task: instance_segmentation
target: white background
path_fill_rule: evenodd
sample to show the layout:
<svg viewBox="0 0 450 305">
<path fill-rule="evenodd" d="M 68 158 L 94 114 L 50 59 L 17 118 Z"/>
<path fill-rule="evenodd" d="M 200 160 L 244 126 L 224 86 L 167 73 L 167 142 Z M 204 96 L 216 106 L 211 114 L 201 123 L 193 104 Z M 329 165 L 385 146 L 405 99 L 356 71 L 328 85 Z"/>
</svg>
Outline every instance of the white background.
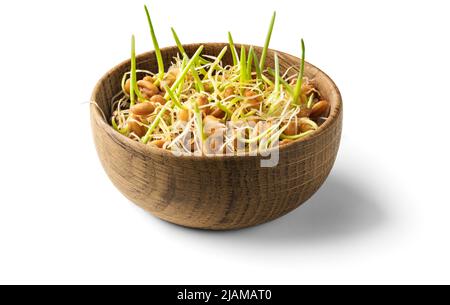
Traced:
<svg viewBox="0 0 450 305">
<path fill-rule="evenodd" d="M 87 101 L 96 82 L 108 69 L 129 57 L 130 35 L 136 33 L 139 53 L 151 48 L 142 1 L 44 1 L 2 1 L 0 5 L 1 54 L 0 59 L 1 112 L 0 189 L 0 283 L 233 283 L 237 284 L 308 283 L 450 283 L 449 126 L 450 101 L 448 95 L 450 63 L 448 1 L 155 1 L 149 2 L 161 47 L 173 45 L 169 26 L 176 28 L 183 42 L 225 41 L 227 31 L 231 30 L 236 41 L 262 46 L 272 11 L 277 9 L 278 15 L 271 47 L 298 55 L 301 36 L 307 42 L 307 59 L 331 75 L 342 92 L 345 108 L 343 139 L 337 162 L 327 182 L 309 202 L 288 216 L 263 226 L 234 232 L 213 233 L 185 229 L 162 222 L 127 201 L 111 184 L 98 161 L 91 137 Z"/>
</svg>

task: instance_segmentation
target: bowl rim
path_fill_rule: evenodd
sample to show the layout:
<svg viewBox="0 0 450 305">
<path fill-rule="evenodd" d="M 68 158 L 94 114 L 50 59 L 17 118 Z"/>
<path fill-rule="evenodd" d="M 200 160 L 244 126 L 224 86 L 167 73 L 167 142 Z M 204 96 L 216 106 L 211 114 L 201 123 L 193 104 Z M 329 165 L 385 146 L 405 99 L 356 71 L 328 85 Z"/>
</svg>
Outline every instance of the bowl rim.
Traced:
<svg viewBox="0 0 450 305">
<path fill-rule="evenodd" d="M 90 109 L 91 121 L 95 120 L 99 127 L 103 130 L 115 141 L 133 148 L 143 154 L 147 154 L 156 155 L 167 158 L 176 158 L 182 160 L 206 160 L 215 161 L 253 159 L 259 160 L 265 158 L 261 154 L 253 155 L 247 153 L 227 154 L 221 155 L 203 156 L 182 154 L 177 156 L 168 150 L 154 147 L 133 140 L 117 132 L 106 120 L 102 112 L 96 104 L 94 99 L 100 89 L 102 83 L 106 81 L 115 70 L 130 63 L 131 57 L 116 65 L 104 74 L 97 82 L 92 92 Z M 305 60 L 305 67 L 309 67 L 317 71 L 315 75 L 320 74 L 332 85 L 332 89 L 336 94 L 336 106 L 330 112 L 328 117 L 322 125 L 314 132 L 302 138 L 293 141 L 285 145 L 269 149 L 263 152 L 269 154 L 273 151 L 278 149 L 280 154 L 291 147 L 297 146 L 305 142 L 310 142 L 314 139 L 320 137 L 340 116 L 342 112 L 342 96 L 335 82 L 325 72 Z M 210 42 L 206 43 L 196 43 L 182 44 L 183 47 L 187 49 L 210 45 L 220 45 L 224 46 L 229 44 L 224 42 Z M 141 59 L 154 55 L 154 50 L 136 55 L 137 63 Z M 269 48 L 269 52 L 275 52 L 280 55 L 284 55 L 301 60 L 297 56 L 273 49 Z M 160 49 L 161 53 L 174 50 L 178 46 L 168 46 Z M 248 44 L 235 43 L 235 47 L 247 46 L 251 46 L 262 49 L 262 47 Z"/>
</svg>

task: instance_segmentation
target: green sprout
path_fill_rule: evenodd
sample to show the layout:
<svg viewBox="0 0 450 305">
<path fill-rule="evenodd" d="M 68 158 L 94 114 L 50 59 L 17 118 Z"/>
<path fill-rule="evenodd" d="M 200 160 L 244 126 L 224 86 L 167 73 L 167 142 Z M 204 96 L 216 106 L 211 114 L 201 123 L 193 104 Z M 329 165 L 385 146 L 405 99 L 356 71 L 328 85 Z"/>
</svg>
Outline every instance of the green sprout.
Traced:
<svg viewBox="0 0 450 305">
<path fill-rule="evenodd" d="M 201 92 L 205 91 L 204 85 L 203 84 L 194 66 L 192 67 L 191 68 L 191 72 L 193 76 L 197 92 Z"/>
<path fill-rule="evenodd" d="M 257 77 L 257 80 L 262 83 L 262 75 L 260 67 L 260 63 L 257 55 L 256 52 L 253 52 L 253 59 Z"/>
<path fill-rule="evenodd" d="M 195 102 L 194 105 L 194 112 L 196 123 L 198 129 L 198 133 L 202 142 L 202 144 L 205 139 L 205 135 L 204 133 L 202 115 L 199 109 L 199 106 L 197 102 Z"/>
<path fill-rule="evenodd" d="M 280 82 L 283 86 L 288 92 L 292 97 L 294 94 L 294 90 L 290 84 L 285 80 L 282 78 L 280 78 Z M 270 68 L 269 67 L 268 72 L 272 77 L 275 77 L 276 74 L 274 70 Z"/>
<path fill-rule="evenodd" d="M 231 32 L 228 32 L 228 38 L 231 52 L 233 61 L 233 65 L 236 66 L 238 65 L 239 61 L 237 54 L 237 53 L 232 36 Z"/>
<path fill-rule="evenodd" d="M 184 79 L 187 74 L 194 65 L 195 63 L 198 59 L 200 55 L 204 48 L 204 47 L 202 44 L 195 53 L 193 57 L 191 58 L 174 83 L 171 88 L 172 90 L 176 90 L 180 84 Z M 165 98 L 167 99 L 169 97 L 167 93 L 166 94 Z"/>
<path fill-rule="evenodd" d="M 177 96 L 180 97 L 183 90 L 183 88 L 185 80 L 183 79 L 180 83 L 177 90 Z M 180 70 L 183 71 L 186 66 L 188 61 L 188 57 L 187 56 L 183 56 L 183 61 L 182 59 Z"/>
<path fill-rule="evenodd" d="M 207 75 L 206 75 L 204 79 L 213 77 L 212 76 L 212 74 L 215 69 L 219 64 L 222 60 L 222 59 L 226 53 L 228 48 L 226 45 L 221 51 L 214 62 L 212 64 Z"/>
<path fill-rule="evenodd" d="M 223 104 L 218 100 L 216 104 L 218 108 L 224 112 L 229 116 L 232 117 L 230 116 L 234 113 L 231 111 Z"/>
<path fill-rule="evenodd" d="M 128 131 L 128 127 L 122 129 L 118 127 L 117 123 L 114 117 L 113 117 L 111 121 L 113 128 L 117 131 L 123 135 L 126 135 L 127 134 L 129 130 Z"/>
<path fill-rule="evenodd" d="M 182 82 L 200 55 L 203 50 L 204 46 L 202 44 L 198 49 L 194 55 L 189 61 L 184 68 L 170 89 L 174 92 Z M 171 107 L 171 103 L 167 102 L 161 110 L 157 115 L 155 119 L 150 126 L 146 134 L 141 140 L 142 143 L 147 144 L 151 137 L 156 127 L 158 126 L 163 114 Z M 169 100 L 170 96 L 168 92 L 165 93 L 164 99 Z"/>
<path fill-rule="evenodd" d="M 131 50 L 131 70 L 130 91 L 130 105 L 133 106 L 135 105 L 135 90 L 137 86 L 136 64 L 135 41 L 135 37 L 136 36 L 132 35 Z M 139 92 L 139 90 L 136 91 Z"/>
<path fill-rule="evenodd" d="M 178 98 L 172 90 L 166 85 L 164 85 L 164 88 L 165 90 L 168 94 L 170 98 L 175 105 L 177 107 L 181 109 L 186 109 L 186 107 L 182 104 L 180 102 Z"/>
<path fill-rule="evenodd" d="M 182 55 L 186 54 L 184 47 L 183 47 L 179 38 L 174 28 L 172 27 L 171 29 L 174 39 L 179 50 Z"/>
<path fill-rule="evenodd" d="M 247 64 L 246 69 L 247 79 L 251 79 L 252 66 L 253 60 L 254 49 L 252 45 L 249 50 L 249 52 L 247 58 Z"/>
<path fill-rule="evenodd" d="M 260 63 L 260 69 L 263 70 L 264 70 L 265 67 L 265 63 L 270 42 L 273 30 L 276 17 L 276 12 L 274 12 L 271 20 L 268 33 L 266 39 L 264 47 L 262 53 Z"/>
<path fill-rule="evenodd" d="M 301 39 L 301 44 L 302 54 L 300 66 L 300 70 L 298 76 L 297 82 L 295 87 L 293 100 L 294 104 L 299 104 L 298 102 L 301 92 L 302 85 L 303 81 L 304 70 L 305 58 L 305 46 L 304 41 L 305 40 Z"/>
<path fill-rule="evenodd" d="M 165 72 L 163 59 L 161 53 L 154 29 L 151 19 L 149 11 L 146 5 L 144 6 L 147 17 L 148 23 L 150 28 L 150 32 L 154 47 L 158 65 L 158 78 L 160 81 L 164 78 L 164 74 Z"/>
<path fill-rule="evenodd" d="M 240 65 L 240 80 L 241 84 L 242 84 L 246 83 L 247 79 L 247 75 L 246 60 L 246 49 L 244 45 L 241 45 Z"/>
<path fill-rule="evenodd" d="M 181 54 L 185 57 L 189 58 L 174 28 L 172 27 L 171 29 L 174 39 L 179 50 Z M 190 69 L 196 82 L 196 87 L 199 89 L 196 91 L 204 91 L 204 87 L 200 80 L 200 78 L 197 71 L 194 66 L 194 68 Z M 200 56 L 199 58 L 199 62 L 206 62 L 208 62 L 204 60 L 202 61 Z M 203 69 L 201 69 L 205 76 L 207 72 Z"/>
<path fill-rule="evenodd" d="M 157 115 L 152 123 L 148 129 L 146 135 L 141 139 L 142 143 L 147 144 L 151 137 L 151 136 L 156 128 L 159 124 L 163 115 L 169 108 L 170 103 L 166 103 L 159 113 Z"/>
<path fill-rule="evenodd" d="M 280 90 L 280 72 L 279 61 L 277 53 L 274 54 L 275 68 L 275 85 L 274 92 L 277 96 L 279 94 Z"/>
</svg>

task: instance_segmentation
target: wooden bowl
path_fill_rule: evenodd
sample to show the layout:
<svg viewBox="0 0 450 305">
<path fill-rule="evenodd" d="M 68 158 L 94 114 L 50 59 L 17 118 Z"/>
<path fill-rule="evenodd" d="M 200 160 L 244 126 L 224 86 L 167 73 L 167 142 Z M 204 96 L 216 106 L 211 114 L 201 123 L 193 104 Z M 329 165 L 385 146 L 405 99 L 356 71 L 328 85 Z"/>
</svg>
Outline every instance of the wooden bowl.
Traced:
<svg viewBox="0 0 450 305">
<path fill-rule="evenodd" d="M 128 199 L 158 217 L 169 222 L 188 227 L 213 230 L 227 230 L 248 227 L 264 223 L 280 217 L 295 209 L 311 197 L 323 183 L 331 171 L 339 148 L 343 117 L 341 96 L 337 87 L 327 75 L 311 64 L 305 63 L 305 75 L 315 80 L 318 88 L 324 98 L 331 103 L 330 115 L 326 122 L 314 134 L 280 148 L 278 166 L 270 168 L 261 167 L 260 161 L 266 158 L 261 156 L 239 156 L 207 157 L 190 156 L 176 157 L 169 151 L 148 146 L 134 141 L 116 132 L 104 118 L 96 105 L 91 105 L 91 122 L 96 148 L 103 167 L 113 183 Z M 92 98 L 110 119 L 110 104 L 113 96 L 120 92 L 120 84 L 123 74 L 130 70 L 130 59 L 111 69 L 98 83 L 94 90 Z M 153 51 L 137 57 L 138 68 L 157 72 L 157 62 Z M 298 66 L 301 59 L 278 51 L 280 67 L 283 72 L 290 66 Z M 222 43 L 206 43 L 203 54 L 217 55 L 226 44 Z M 175 46 L 161 49 L 166 67 L 179 50 Z M 183 45 L 190 57 L 201 44 Z M 273 67 L 273 51 L 269 50 L 266 63 Z M 223 59 L 226 64 L 231 63 L 231 55 L 227 54 Z M 256 46 L 255 51 L 260 55 L 262 49 Z M 237 45 L 238 52 L 241 45 Z"/>
</svg>

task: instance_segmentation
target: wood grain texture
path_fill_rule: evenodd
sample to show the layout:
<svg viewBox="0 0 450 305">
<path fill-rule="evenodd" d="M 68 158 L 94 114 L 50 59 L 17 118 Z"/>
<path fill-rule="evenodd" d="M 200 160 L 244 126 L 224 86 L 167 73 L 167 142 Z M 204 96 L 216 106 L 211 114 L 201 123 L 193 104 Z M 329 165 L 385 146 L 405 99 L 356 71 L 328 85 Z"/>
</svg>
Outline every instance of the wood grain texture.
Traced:
<svg viewBox="0 0 450 305">
<path fill-rule="evenodd" d="M 183 226 L 213 230 L 227 230 L 248 227 L 267 222 L 289 213 L 310 198 L 321 186 L 329 174 L 336 158 L 340 142 L 342 126 L 343 113 L 341 96 L 337 87 L 327 75 L 307 62 L 305 68 L 305 75 L 314 80 L 323 97 L 331 103 L 330 116 L 318 131 L 307 137 L 289 144 L 281 148 L 279 166 L 272 168 L 260 168 L 261 156 L 244 156 L 198 157 L 192 156 L 176 157 L 169 151 L 152 147 L 133 141 L 115 131 L 105 120 L 97 107 L 91 106 L 91 122 L 96 148 L 103 167 L 115 186 L 130 200 L 159 218 Z M 109 71 L 98 83 L 93 93 L 92 98 L 109 118 L 111 98 L 120 91 L 120 84 L 123 74 L 131 68 L 129 59 Z M 157 65 L 154 51 L 141 55 L 137 58 L 138 68 L 157 71 Z M 278 51 L 282 71 L 293 65 L 298 66 L 299 58 Z M 222 43 L 205 43 L 203 54 L 217 55 L 226 44 Z M 178 51 L 176 46 L 162 49 L 166 69 Z M 183 45 L 190 57 L 201 44 Z M 273 50 L 269 50 L 266 65 L 273 66 Z M 229 51 L 224 59 L 224 63 L 231 63 L 231 56 Z M 255 51 L 260 55 L 262 49 L 256 46 Z"/>
</svg>

